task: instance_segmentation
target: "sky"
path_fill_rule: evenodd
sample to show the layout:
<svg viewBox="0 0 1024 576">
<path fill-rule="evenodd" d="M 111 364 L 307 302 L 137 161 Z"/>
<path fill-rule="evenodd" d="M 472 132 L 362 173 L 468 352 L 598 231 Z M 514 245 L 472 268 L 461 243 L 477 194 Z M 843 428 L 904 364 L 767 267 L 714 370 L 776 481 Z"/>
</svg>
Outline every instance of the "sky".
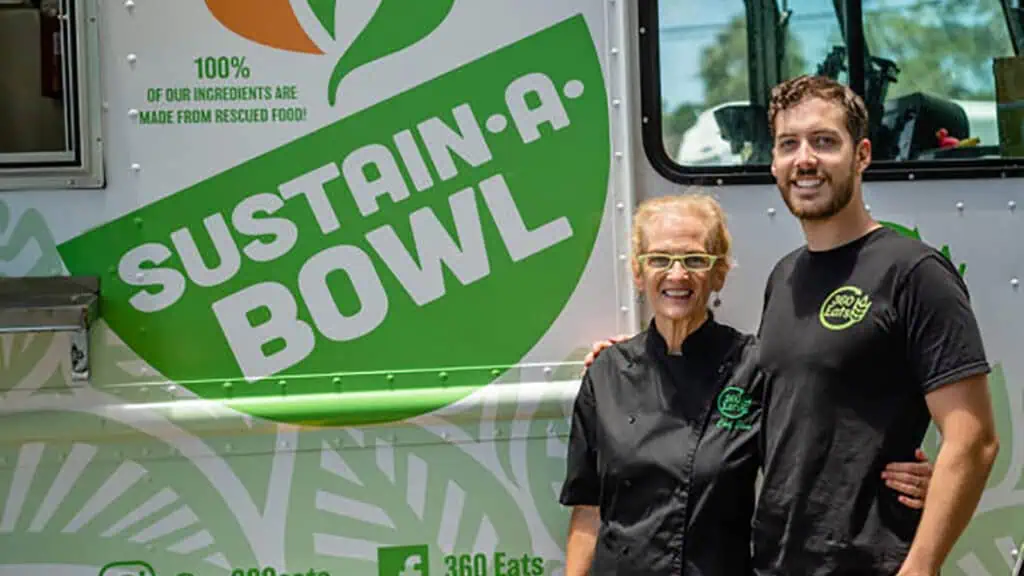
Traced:
<svg viewBox="0 0 1024 576">
<path fill-rule="evenodd" d="M 659 25 L 662 95 L 671 109 L 682 102 L 703 102 L 704 87 L 699 75 L 701 50 L 715 43 L 715 37 L 734 17 L 745 15 L 744 0 L 660 0 L 659 5 Z M 775 0 L 781 10 L 792 10 L 789 26 L 790 33 L 798 39 L 804 50 L 803 56 L 810 69 L 803 72 L 813 72 L 833 47 L 829 40 L 841 38 L 833 0 Z M 863 0 L 864 13 L 900 11 L 913 6 L 936 7 L 961 0 Z M 998 7 L 998 0 L 987 0 L 993 8 Z"/>
<path fill-rule="evenodd" d="M 659 25 L 662 95 L 673 109 L 679 102 L 702 102 L 704 90 L 699 74 L 700 54 L 704 47 L 715 44 L 715 37 L 734 17 L 745 14 L 744 0 L 660 0 Z M 785 2 L 793 12 L 790 29 L 805 46 L 805 59 L 815 65 L 825 58 L 830 48 L 827 42 L 830 35 L 838 32 L 838 23 L 835 18 L 832 0 L 777 0 L 780 6 Z M 873 2 L 866 2 L 867 9 Z"/>
</svg>

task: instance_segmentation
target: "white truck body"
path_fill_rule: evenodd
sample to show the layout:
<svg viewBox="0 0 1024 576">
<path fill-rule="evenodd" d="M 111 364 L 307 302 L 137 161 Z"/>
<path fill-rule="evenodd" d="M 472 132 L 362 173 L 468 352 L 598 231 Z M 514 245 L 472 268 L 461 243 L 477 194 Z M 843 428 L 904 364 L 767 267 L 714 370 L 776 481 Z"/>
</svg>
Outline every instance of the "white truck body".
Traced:
<svg viewBox="0 0 1024 576">
<path fill-rule="evenodd" d="M 625 0 L 455 0 L 398 4 L 391 0 L 335 2 L 214 0 L 75 0 L 71 19 L 79 28 L 63 48 L 81 58 L 77 83 L 78 169 L 9 167 L 0 176 L 0 277 L 98 279 L 98 314 L 86 331 L 6 328 L 0 346 L 0 576 L 452 574 L 462 576 L 560 574 L 569 512 L 558 504 L 571 411 L 584 353 L 596 339 L 643 328 L 648 313 L 638 304 L 628 267 L 631 210 L 640 199 L 684 190 L 653 164 L 646 146 L 641 12 Z M 874 217 L 911 229 L 967 265 L 966 278 L 994 370 L 990 380 L 1003 449 L 974 519 L 942 573 L 1000 576 L 1012 567 L 1011 551 L 1024 535 L 1024 252 L 1024 186 L 1013 166 L 985 177 L 869 179 L 864 189 Z M 781 256 L 803 243 L 801 232 L 771 181 L 705 180 L 727 210 L 739 266 L 731 273 L 716 317 L 743 330 L 757 329 L 766 275 Z M 925 447 L 936 454 L 934 431 Z"/>
</svg>

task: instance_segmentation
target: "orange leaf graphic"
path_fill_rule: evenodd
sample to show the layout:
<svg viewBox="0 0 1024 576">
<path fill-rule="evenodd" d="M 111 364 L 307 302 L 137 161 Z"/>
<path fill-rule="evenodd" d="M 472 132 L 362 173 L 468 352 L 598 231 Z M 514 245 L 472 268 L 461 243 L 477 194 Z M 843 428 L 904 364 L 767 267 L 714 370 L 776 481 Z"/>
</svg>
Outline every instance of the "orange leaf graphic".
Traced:
<svg viewBox="0 0 1024 576">
<path fill-rule="evenodd" d="M 291 8 L 289 0 L 205 0 L 210 13 L 223 25 L 235 33 L 254 42 L 270 47 L 296 52 L 319 54 L 323 53 L 313 42 L 303 29 Z"/>
</svg>

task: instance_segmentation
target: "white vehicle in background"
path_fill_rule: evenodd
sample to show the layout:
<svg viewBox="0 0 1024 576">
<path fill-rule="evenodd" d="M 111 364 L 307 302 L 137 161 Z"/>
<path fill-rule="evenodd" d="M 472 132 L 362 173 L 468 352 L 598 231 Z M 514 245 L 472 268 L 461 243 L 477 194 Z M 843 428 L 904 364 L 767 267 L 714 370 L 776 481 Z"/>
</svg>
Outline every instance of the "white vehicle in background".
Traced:
<svg viewBox="0 0 1024 576">
<path fill-rule="evenodd" d="M 685 131 L 682 137 L 675 160 L 681 165 L 735 165 L 743 163 L 743 159 L 741 153 L 732 151 L 732 145 L 723 138 L 721 129 L 715 117 L 715 112 L 722 109 L 732 107 L 746 107 L 750 103 L 745 101 L 733 101 L 720 104 L 700 113 L 694 125 Z"/>
<path fill-rule="evenodd" d="M 700 113 L 695 124 L 685 131 L 680 142 L 675 159 L 680 165 L 693 165 L 730 166 L 744 163 L 744 156 L 742 147 L 737 151 L 722 135 L 722 129 L 715 117 L 717 111 L 730 108 L 744 108 L 750 105 L 748 101 L 730 101 L 715 106 Z M 955 100 L 950 100 L 962 109 L 967 116 L 969 135 L 979 139 L 982 146 L 998 146 L 999 137 L 995 102 Z"/>
</svg>

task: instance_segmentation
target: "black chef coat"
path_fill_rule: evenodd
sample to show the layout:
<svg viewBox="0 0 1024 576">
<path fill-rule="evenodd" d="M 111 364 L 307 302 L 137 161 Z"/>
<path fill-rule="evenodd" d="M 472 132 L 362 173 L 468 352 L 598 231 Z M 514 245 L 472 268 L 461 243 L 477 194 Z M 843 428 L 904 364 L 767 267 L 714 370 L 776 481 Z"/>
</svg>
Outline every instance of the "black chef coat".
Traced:
<svg viewBox="0 0 1024 576">
<path fill-rule="evenodd" d="M 755 496 L 755 480 L 760 461 L 760 422 L 765 384 L 755 366 L 755 340 L 710 318 L 684 341 L 680 355 L 667 355 L 665 341 L 652 324 L 643 332 L 602 352 L 585 374 L 574 406 L 566 475 L 560 497 L 561 504 L 600 506 L 601 524 L 591 574 L 615 574 L 732 576 L 750 573 L 750 528 Z"/>
</svg>

